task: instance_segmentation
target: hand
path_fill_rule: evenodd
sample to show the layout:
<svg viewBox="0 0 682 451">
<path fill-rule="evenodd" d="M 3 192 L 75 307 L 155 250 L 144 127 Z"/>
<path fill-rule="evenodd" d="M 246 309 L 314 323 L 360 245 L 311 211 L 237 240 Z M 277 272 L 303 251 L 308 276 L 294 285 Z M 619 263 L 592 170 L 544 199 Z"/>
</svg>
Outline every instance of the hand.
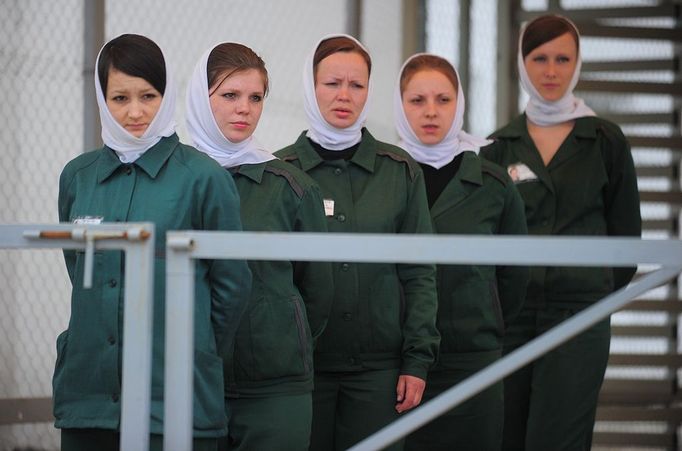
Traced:
<svg viewBox="0 0 682 451">
<path fill-rule="evenodd" d="M 411 409 L 420 404 L 426 383 L 423 379 L 414 376 L 404 375 L 400 375 L 398 381 L 396 389 L 397 393 L 397 403 L 394 407 L 398 413 L 402 413 Z"/>
</svg>

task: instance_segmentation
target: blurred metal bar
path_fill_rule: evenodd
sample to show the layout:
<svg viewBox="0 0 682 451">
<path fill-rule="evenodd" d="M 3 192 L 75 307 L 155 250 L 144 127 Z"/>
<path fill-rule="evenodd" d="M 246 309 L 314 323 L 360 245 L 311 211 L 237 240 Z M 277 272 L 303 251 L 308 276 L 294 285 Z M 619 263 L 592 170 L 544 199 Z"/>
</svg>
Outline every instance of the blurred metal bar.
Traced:
<svg viewBox="0 0 682 451">
<path fill-rule="evenodd" d="M 651 60 L 630 60 L 608 61 L 601 61 L 583 62 L 581 69 L 581 74 L 592 71 L 622 72 L 637 71 L 676 71 L 679 63 L 676 59 L 653 59 Z"/>
<path fill-rule="evenodd" d="M 458 71 L 460 79 L 460 89 L 465 89 L 464 93 L 466 99 L 472 99 L 471 85 L 469 82 L 471 73 L 470 68 L 470 49 L 471 41 L 470 37 L 471 23 L 471 4 L 470 0 L 459 0 L 459 24 L 453 26 L 458 26 L 457 33 L 459 37 L 459 56 Z M 470 122 L 465 112 L 463 125 L 463 129 L 468 130 Z"/>
<path fill-rule="evenodd" d="M 625 81 L 613 81 L 589 80 L 581 79 L 576 88 L 576 91 L 593 92 L 625 93 L 654 94 L 666 94 L 678 96 L 682 96 L 682 82 L 661 83 L 653 82 Z"/>
<path fill-rule="evenodd" d="M 52 397 L 43 397 L 41 398 L 14 398 L 0 399 L 0 425 L 5 425 L 27 423 L 52 422 L 54 419 L 52 412 Z"/>
<path fill-rule="evenodd" d="M 632 147 L 650 147 L 657 148 L 682 149 L 682 136 L 660 137 L 640 136 L 630 135 L 626 137 Z"/>
<path fill-rule="evenodd" d="M 652 113 L 626 113 L 604 112 L 600 116 L 620 125 L 633 124 L 655 124 L 662 123 L 677 126 L 678 118 L 677 112 L 671 111 L 672 112 Z"/>
<path fill-rule="evenodd" d="M 497 5 L 498 10 L 497 25 L 497 62 L 496 66 L 497 74 L 497 101 L 496 124 L 498 128 L 506 124 L 519 113 L 518 105 L 519 91 L 516 69 L 516 58 L 519 29 L 519 22 L 515 16 L 521 9 L 521 0 L 498 0 Z"/>
<path fill-rule="evenodd" d="M 622 6 L 615 8 L 598 8 L 576 9 L 569 9 L 561 8 L 559 0 L 551 0 L 554 5 L 553 10 L 564 14 L 575 21 L 580 21 L 609 18 L 641 18 L 645 17 L 649 18 L 666 17 L 679 17 L 679 5 L 671 3 L 664 3 L 655 6 L 641 7 L 632 7 Z M 521 15 L 522 20 L 529 20 L 544 12 L 542 11 L 523 11 Z"/>
<path fill-rule="evenodd" d="M 676 28 L 633 27 L 629 26 L 609 26 L 593 23 L 595 22 L 581 22 L 576 24 L 581 33 L 581 37 L 598 37 L 628 39 L 643 39 L 669 41 L 677 43 L 682 42 L 682 29 Z"/>
<path fill-rule="evenodd" d="M 84 34 L 83 38 L 84 50 L 83 69 L 82 73 L 83 77 L 83 151 L 93 150 L 102 146 L 99 112 L 96 101 L 94 78 L 96 59 L 99 52 L 104 43 L 105 15 L 105 0 L 89 0 L 83 2 L 84 14 Z"/>
<path fill-rule="evenodd" d="M 346 29 L 348 34 L 361 41 L 362 41 L 361 30 L 362 32 L 362 0 L 347 0 L 346 3 L 347 7 L 346 22 Z"/>
<path fill-rule="evenodd" d="M 406 60 L 411 55 L 425 51 L 426 39 L 425 33 L 426 23 L 426 17 L 425 0 L 403 0 L 402 5 L 403 29 L 402 52 L 402 61 Z"/>
</svg>

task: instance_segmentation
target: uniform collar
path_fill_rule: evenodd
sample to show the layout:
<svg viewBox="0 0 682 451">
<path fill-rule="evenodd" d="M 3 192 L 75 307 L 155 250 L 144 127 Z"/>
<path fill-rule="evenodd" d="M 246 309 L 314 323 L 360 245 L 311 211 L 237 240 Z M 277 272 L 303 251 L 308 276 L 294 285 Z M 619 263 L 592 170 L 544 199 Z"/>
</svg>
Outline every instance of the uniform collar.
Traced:
<svg viewBox="0 0 682 451">
<path fill-rule="evenodd" d="M 459 178 L 460 180 L 481 186 L 483 183 L 481 161 L 473 151 L 465 151 L 462 157 L 462 161 L 458 172 L 455 177 Z"/>
<path fill-rule="evenodd" d="M 133 164 L 139 167 L 152 178 L 156 178 L 161 169 L 179 143 L 179 139 L 176 133 L 170 136 L 162 138 L 158 143 L 153 146 L 137 159 Z M 105 146 L 104 151 L 98 160 L 97 177 L 98 183 L 102 183 L 114 173 L 118 167 L 123 165 L 116 154 L 113 150 Z"/>
<path fill-rule="evenodd" d="M 494 138 L 519 138 L 528 135 L 527 122 L 527 118 L 525 112 L 514 119 L 505 127 L 494 134 Z M 583 117 L 575 119 L 575 125 L 572 134 L 581 138 L 596 138 L 596 123 L 593 117 Z"/>
<path fill-rule="evenodd" d="M 357 151 L 349 161 L 352 163 L 361 167 L 369 172 L 374 172 L 374 168 L 376 156 L 377 141 L 366 128 L 362 128 L 362 139 Z M 303 131 L 296 142 L 297 149 L 296 153 L 300 162 L 302 170 L 306 172 L 324 162 L 309 142 L 306 136 L 306 131 Z"/>
<path fill-rule="evenodd" d="M 259 184 L 261 183 L 266 166 L 268 162 L 261 162 L 263 163 L 251 164 L 243 164 L 237 167 L 232 170 L 233 173 L 242 175 L 246 177 Z"/>
</svg>

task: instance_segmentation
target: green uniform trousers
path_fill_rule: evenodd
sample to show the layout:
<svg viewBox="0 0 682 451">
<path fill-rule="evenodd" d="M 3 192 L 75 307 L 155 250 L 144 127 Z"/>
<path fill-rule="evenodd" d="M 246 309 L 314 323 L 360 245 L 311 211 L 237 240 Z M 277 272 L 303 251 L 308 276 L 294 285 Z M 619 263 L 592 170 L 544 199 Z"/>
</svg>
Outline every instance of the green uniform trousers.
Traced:
<svg viewBox="0 0 682 451">
<path fill-rule="evenodd" d="M 226 400 L 226 410 L 228 414 L 228 437 L 219 440 L 219 451 L 257 451 L 261 450 L 294 451 L 306 451 L 309 447 L 312 416 L 312 397 L 310 393 L 303 394 L 275 396 L 260 398 L 230 398 Z"/>
<path fill-rule="evenodd" d="M 505 408 L 503 442 L 503 450 L 547 451 L 573 451 L 590 451 L 599 392 L 603 381 L 609 355 L 610 339 L 610 319 L 606 319 L 532 363 L 512 374 L 504 380 L 504 398 Z M 526 309 L 512 322 L 505 337 L 505 354 L 510 352 L 574 315 L 579 309 L 546 308 L 537 310 Z"/>
<path fill-rule="evenodd" d="M 370 370 L 358 372 L 320 372 L 315 374 L 313 397 L 313 419 L 310 451 L 338 451 L 345 450 L 398 418 L 399 415 L 395 409 L 397 395 L 396 388 L 400 369 L 389 369 L 387 370 Z M 403 439 L 386 450 L 399 451 L 403 449 Z"/>
<path fill-rule="evenodd" d="M 503 417 L 504 413 L 503 402 L 503 383 L 499 382 L 458 406 L 430 422 L 408 436 L 405 442 L 405 451 L 449 451 L 453 450 L 462 451 L 499 451 L 502 443 Z M 482 359 L 478 368 L 460 369 L 448 369 L 429 372 L 426 388 L 422 403 L 432 399 L 495 361 L 487 358 Z"/>
<path fill-rule="evenodd" d="M 120 435 L 119 431 L 103 429 L 61 429 L 61 451 L 119 451 L 120 447 Z M 193 451 L 217 451 L 217 438 L 193 438 Z M 149 451 L 162 451 L 163 447 L 163 435 L 151 434 Z"/>
</svg>

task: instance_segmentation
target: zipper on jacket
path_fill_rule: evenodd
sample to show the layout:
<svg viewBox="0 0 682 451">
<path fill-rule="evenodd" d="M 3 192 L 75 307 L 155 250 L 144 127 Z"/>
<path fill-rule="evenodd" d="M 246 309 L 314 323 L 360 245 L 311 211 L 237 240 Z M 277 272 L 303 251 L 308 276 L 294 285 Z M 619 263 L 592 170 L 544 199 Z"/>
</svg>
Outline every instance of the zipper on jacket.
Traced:
<svg viewBox="0 0 682 451">
<path fill-rule="evenodd" d="M 292 296 L 292 301 L 294 305 L 294 308 L 299 338 L 299 345 L 301 356 L 303 360 L 305 373 L 310 373 L 310 366 L 306 356 L 307 340 L 304 321 L 303 320 L 303 314 L 300 303 L 296 296 Z"/>
</svg>

